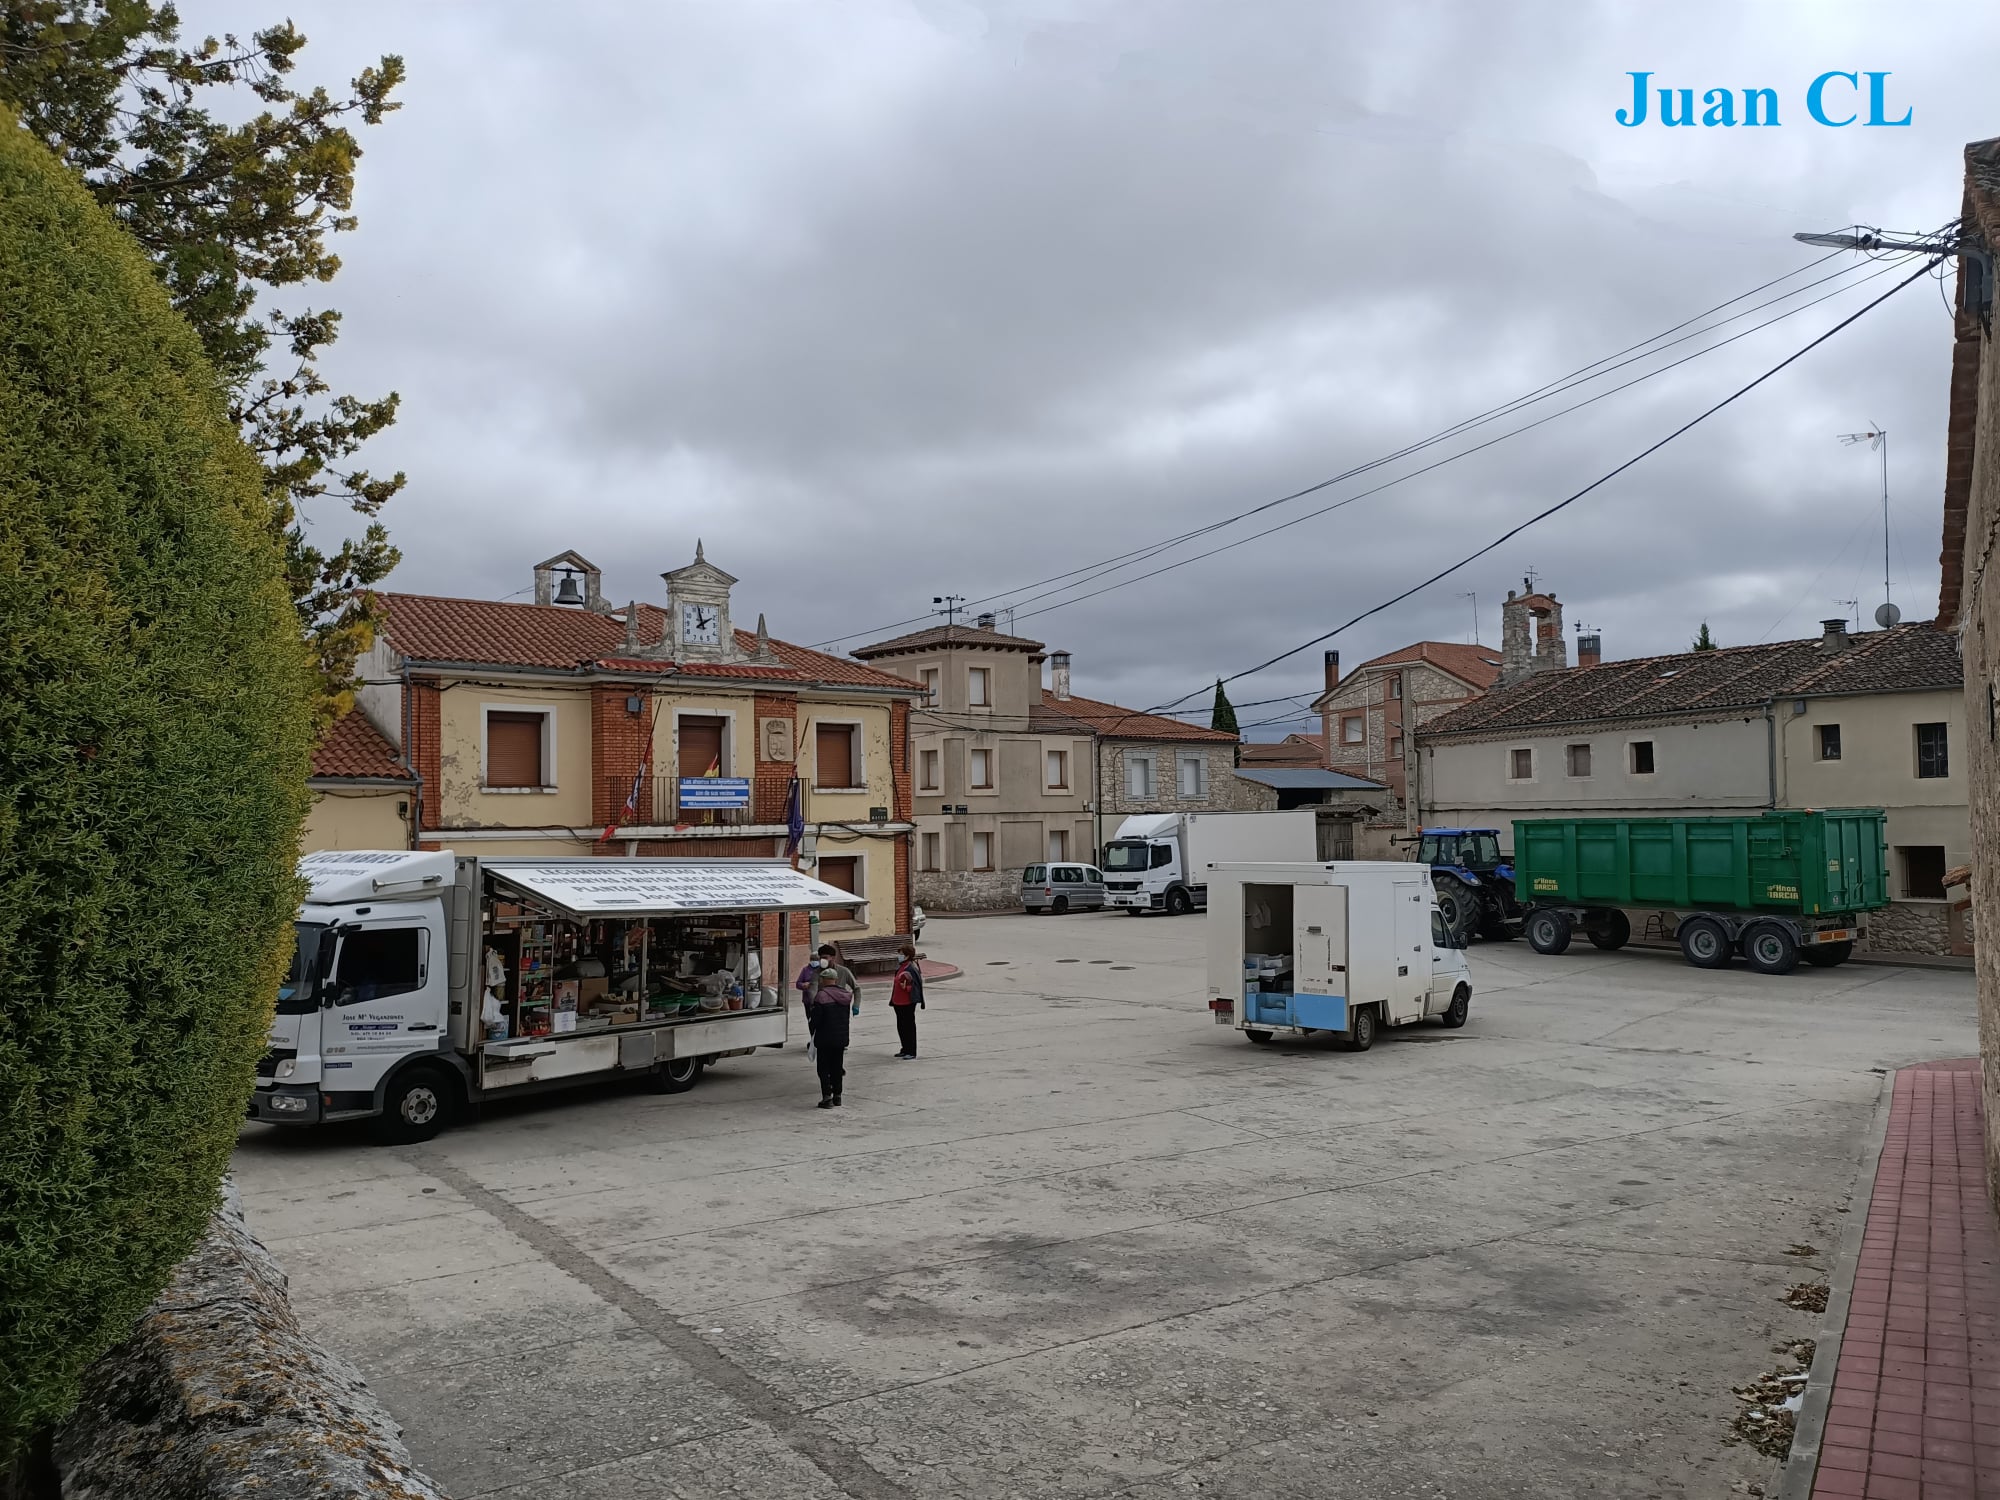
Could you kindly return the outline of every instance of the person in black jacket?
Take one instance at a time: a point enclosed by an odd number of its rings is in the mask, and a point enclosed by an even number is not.
[[[832,968],[819,970],[810,1000],[813,1040],[816,1050],[816,1064],[822,1092],[819,1108],[841,1107],[845,1052],[849,1043],[851,1011],[856,999],[841,983],[840,974]]]

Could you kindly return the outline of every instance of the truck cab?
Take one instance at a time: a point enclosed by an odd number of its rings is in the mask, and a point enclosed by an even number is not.
[[[1164,910],[1177,915],[1192,909],[1196,901],[1185,878],[1175,826],[1178,820],[1168,815],[1157,818],[1131,818],[1121,825],[1117,836],[1104,846],[1101,869],[1105,882],[1107,904],[1135,915]],[[1167,825],[1156,830],[1155,823]]]

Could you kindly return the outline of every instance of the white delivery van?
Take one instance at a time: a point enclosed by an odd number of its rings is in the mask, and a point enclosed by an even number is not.
[[[1105,878],[1107,904],[1137,916],[1151,911],[1179,915],[1205,906],[1208,867],[1226,861],[1312,861],[1317,855],[1317,814],[1310,808],[1279,811],[1201,812],[1136,815],[1124,820],[1104,850],[1101,868]]]
[[[1427,866],[1411,863],[1343,861],[1317,864],[1223,864],[1209,870],[1208,1003],[1216,1023],[1239,1028],[1251,1042],[1267,1043],[1277,1035],[1335,1034],[1356,1051],[1371,1047],[1380,1028],[1433,1019],[1450,1028],[1465,1025],[1473,986],[1464,950],[1454,947],[1438,913]]]
[[[853,897],[774,860],[572,859],[478,858],[441,851],[322,851],[300,861],[310,892],[298,920],[294,962],[278,996],[269,1050],[259,1064],[249,1117],[283,1126],[372,1118],[381,1137],[398,1141],[426,1140],[484,1099],[642,1075],[664,1093],[692,1088],[707,1062],[786,1042],[792,958],[786,913],[852,905]]]

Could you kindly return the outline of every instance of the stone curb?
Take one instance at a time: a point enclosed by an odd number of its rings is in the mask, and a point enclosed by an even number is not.
[[[1772,1500],[1810,1500],[1864,1235],[1891,1112],[1896,1075],[1893,1070],[1883,1077],[1874,1107],[1855,1192],[1828,1277],[1829,1297],[1815,1340],[1815,1350],[1801,1408],[1795,1423],[1794,1437]]]

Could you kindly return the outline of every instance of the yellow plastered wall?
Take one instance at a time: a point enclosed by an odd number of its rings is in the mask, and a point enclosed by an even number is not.
[[[670,777],[679,775],[678,745],[676,727],[677,717],[698,716],[722,718],[730,721],[724,739],[728,762],[720,773],[725,776],[749,778],[754,774],[757,726],[755,720],[753,694],[662,695],[657,705],[652,762],[654,776]]]
[[[805,815],[808,822],[848,822],[866,825],[871,807],[893,807],[893,767],[890,756],[890,713],[888,707],[875,702],[806,701],[799,704],[798,755],[797,768],[805,783]],[[822,791],[812,785],[817,778],[815,724],[851,723],[859,726],[866,776],[866,789],[849,792]]]
[[[586,689],[557,687],[525,689],[458,684],[440,694],[440,787],[435,790],[442,828],[435,836],[448,842],[450,827],[496,828],[589,825],[592,818],[590,697]],[[554,790],[489,791],[482,788],[484,713],[489,708],[550,711],[554,726]]]
[[[407,810],[414,789],[388,788],[316,789],[301,841],[302,853],[329,850],[397,850],[409,848],[408,813],[398,811],[399,805]]]

